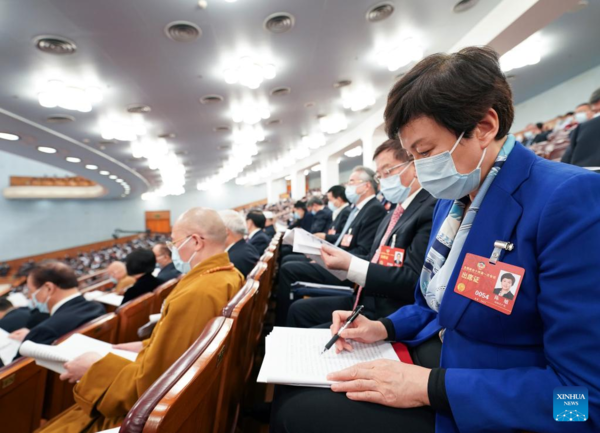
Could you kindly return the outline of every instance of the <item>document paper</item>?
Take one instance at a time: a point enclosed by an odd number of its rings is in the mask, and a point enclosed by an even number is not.
[[[17,354],[21,342],[8,337],[9,333],[6,331],[0,328],[0,358],[5,366],[12,362],[12,361]]]
[[[295,228],[295,229],[288,231],[284,237],[283,244],[293,245],[293,252],[304,254],[342,281],[347,279],[347,271],[335,270],[331,270],[326,267],[321,257],[321,246],[326,245],[335,249],[341,249],[324,240],[318,238],[312,234],[300,228]]]
[[[333,382],[327,380],[326,376],[330,373],[350,367],[359,363],[383,359],[400,361],[390,343],[382,342],[367,344],[352,342],[354,350],[350,352],[344,351],[337,355],[334,347],[322,354],[321,353],[325,345],[331,338],[331,332],[327,329],[317,329],[283,328],[275,327],[272,332],[266,339],[266,352],[257,381],[266,383],[318,387],[330,387]]]

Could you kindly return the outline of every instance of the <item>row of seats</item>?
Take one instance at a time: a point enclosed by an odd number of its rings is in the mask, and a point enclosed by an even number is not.
[[[251,375],[256,349],[260,340],[273,280],[281,236],[277,234],[249,276],[245,285],[222,311],[222,315],[209,322],[196,342],[144,393],[125,419],[120,432],[184,432],[188,431],[217,432],[234,432],[245,387]],[[73,385],[59,380],[57,374],[36,365],[34,359],[22,358],[0,370],[0,417],[3,421],[3,427],[12,433],[28,433],[39,427],[41,419],[51,419],[73,405]],[[109,313],[73,331],[114,344],[138,341],[138,329],[148,322],[149,315],[159,313],[164,300],[177,284],[177,280],[172,280],[159,287],[152,293],[143,295],[120,307],[113,313]],[[68,338],[70,333],[53,343],[58,344]],[[103,289],[100,281],[93,290]]]

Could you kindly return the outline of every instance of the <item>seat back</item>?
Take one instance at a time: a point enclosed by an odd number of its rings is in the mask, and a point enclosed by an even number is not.
[[[175,432],[200,431],[208,431],[199,422],[196,426],[189,418],[195,418],[195,411],[204,413],[204,406],[208,407],[210,415],[205,418],[207,423],[213,424],[215,411],[217,407],[224,364],[221,360],[229,342],[232,320],[221,316],[213,319],[206,325],[202,333],[190,348],[146,390],[129,412],[123,422],[120,431],[122,433],[160,432],[171,431]]]
[[[115,287],[115,284],[109,279],[105,279],[98,282],[92,284],[80,289],[80,293],[84,294],[85,293],[93,291],[109,291]]]
[[[0,416],[1,424],[0,431],[14,433],[30,433],[39,427],[42,413],[42,407],[44,396],[44,389],[46,378],[46,369],[36,365],[32,358],[21,358],[0,369]]]
[[[259,289],[259,282],[254,280],[248,280],[244,286],[223,310],[222,315],[233,319],[230,348],[228,352],[226,364],[226,371],[220,399],[221,405],[216,412],[217,420],[216,432],[233,432],[236,425],[239,412],[240,403],[242,399],[247,377],[248,377],[252,368],[254,353],[253,336],[249,331],[252,322],[255,303]]]
[[[164,301],[173,290],[176,286],[180,278],[174,278],[164,283],[155,289],[154,292],[155,295],[153,303],[150,314],[157,314],[161,312],[162,305]]]
[[[119,307],[116,311],[118,318],[118,326],[116,342],[118,344],[140,340],[138,339],[137,332],[140,327],[148,322],[155,295],[154,293],[147,293],[134,299]]]
[[[58,374],[52,371],[48,371],[46,383],[43,410],[43,417],[46,419],[51,419],[74,404],[73,391],[74,385],[66,381],[61,381]],[[83,325],[66,335],[55,341],[54,345],[59,344],[67,339],[73,334],[78,333],[109,343],[114,343],[116,339],[118,324],[118,317],[113,313],[108,313]]]

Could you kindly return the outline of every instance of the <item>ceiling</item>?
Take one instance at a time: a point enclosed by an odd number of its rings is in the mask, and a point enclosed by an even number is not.
[[[392,38],[412,36],[423,45],[425,54],[448,50],[479,20],[490,12],[501,0],[484,0],[466,12],[452,13],[453,0],[394,0],[395,11],[388,19],[375,23],[366,22],[365,13],[378,2],[353,0],[239,0],[234,4],[221,0],[209,0],[207,9],[199,8],[197,0],[105,0],[94,2],[71,0],[0,0],[0,50],[4,57],[0,67],[3,84],[0,88],[0,130],[21,135],[20,142],[0,141],[0,149],[37,159],[85,176],[108,187],[107,199],[123,195],[123,188],[95,171],[86,170],[83,164],[94,164],[124,179],[131,186],[130,198],[161,185],[158,171],[149,169],[146,159],[134,159],[128,142],[103,143],[99,124],[110,115],[126,116],[130,104],[148,104],[152,111],[144,115],[149,135],[176,134],[166,141],[186,167],[186,190],[194,189],[197,182],[218,172],[231,153],[231,133],[213,131],[218,126],[234,127],[230,108],[246,98],[269,101],[271,118],[281,120],[279,125],[263,124],[266,137],[249,169],[259,168],[297,145],[302,136],[318,130],[317,116],[344,112],[351,126],[368,117],[370,112],[351,112],[341,107],[341,91],[332,85],[339,80],[352,80],[352,86],[371,85],[377,97],[376,106],[381,106],[396,76],[411,65],[391,73],[374,60],[376,47]],[[599,26],[600,5],[594,0],[582,13],[565,15],[546,29],[553,47],[540,64],[513,71],[516,103],[522,101],[600,62]],[[42,84],[51,79],[89,83],[104,89],[104,100],[87,113],[41,107],[36,98]],[[277,76],[254,90],[225,82],[222,75],[225,60],[250,54],[265,56],[277,66]],[[76,54],[59,56],[41,52],[34,47],[34,38],[41,35],[58,35],[72,40],[77,46]],[[174,42],[164,34],[165,25],[182,19],[199,25],[203,36],[192,42]],[[275,34],[263,29],[264,19],[277,11],[293,14],[296,25],[287,33]],[[65,124],[50,124],[45,119],[54,114],[70,114],[76,120]],[[211,93],[223,96],[222,103],[203,105],[198,99]],[[283,86],[292,88],[290,95],[270,96],[270,90]],[[55,147],[59,152],[51,156],[35,150],[41,145]],[[82,158],[82,164],[67,163],[66,155]]]

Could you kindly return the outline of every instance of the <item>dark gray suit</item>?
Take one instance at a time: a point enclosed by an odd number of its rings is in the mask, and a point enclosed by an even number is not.
[[[571,142],[560,162],[562,162],[583,167],[600,167],[600,117],[596,117],[580,125],[572,131],[570,136]]]
[[[255,248],[243,239],[240,239],[239,241],[232,245],[228,252],[230,260],[239,271],[246,277],[252,270],[260,259],[260,255]]]

